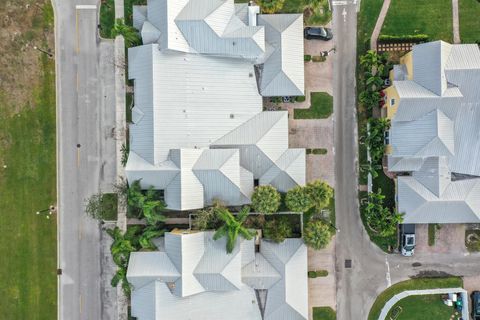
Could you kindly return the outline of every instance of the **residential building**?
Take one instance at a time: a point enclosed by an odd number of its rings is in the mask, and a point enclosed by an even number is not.
[[[397,210],[404,215],[404,223],[480,223],[480,89],[480,50],[476,44],[456,44],[452,45],[442,41],[414,45],[412,52],[402,58],[400,65],[395,66],[391,74],[392,86],[385,90],[387,117],[392,120],[389,132],[388,161],[388,170],[396,174]]]
[[[233,0],[149,0],[147,6],[134,6],[133,13],[134,26],[141,32],[143,45],[129,49],[129,79],[134,80],[134,105],[130,129],[130,150],[125,172],[129,181],[139,180],[143,188],[153,187],[164,191],[165,201],[170,210],[189,210],[205,207],[217,199],[228,205],[248,204],[255,185],[272,185],[284,193],[296,185],[305,185],[305,149],[288,149],[288,113],[284,111],[263,111],[263,97],[304,95],[303,30],[303,15],[295,14],[261,15],[257,6],[234,4]]]
[[[157,239],[156,243],[160,251],[146,252],[135,252],[131,254],[127,274],[127,278],[133,287],[131,298],[131,311],[133,316],[140,320],[196,320],[200,319],[217,320],[308,320],[307,249],[301,239],[287,239],[279,244],[259,239],[245,240],[239,238],[232,253],[226,254],[226,237],[213,241],[213,232],[176,231],[166,233],[164,238]]]

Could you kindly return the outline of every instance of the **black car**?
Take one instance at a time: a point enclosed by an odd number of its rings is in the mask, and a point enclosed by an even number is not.
[[[472,298],[472,316],[473,320],[480,320],[480,291],[474,291],[471,296]]]
[[[306,27],[304,30],[304,38],[307,39],[317,39],[327,41],[332,39],[333,37],[333,33],[332,35],[331,29],[322,27]]]

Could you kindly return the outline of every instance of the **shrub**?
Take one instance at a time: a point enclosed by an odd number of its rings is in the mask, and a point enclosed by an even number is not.
[[[307,275],[308,275],[309,278],[325,277],[329,274],[327,270],[319,270],[315,271],[308,271]]]
[[[327,154],[327,149],[323,148],[315,148],[313,149],[306,149],[306,154],[323,155]]]
[[[298,102],[304,102],[306,100],[305,96],[297,96],[296,98],[295,96],[295,101]]]
[[[304,55],[304,61],[307,62],[311,61],[312,57],[311,55]]]
[[[98,220],[116,220],[117,214],[117,194],[111,193],[105,194],[99,191],[99,193],[92,195],[87,201],[85,212],[91,217]]]
[[[261,186],[256,187],[251,197],[252,205],[255,211],[259,213],[270,214],[278,211],[280,205],[281,199],[281,195],[273,186],[269,185]]]
[[[285,0],[258,0],[256,1],[261,8],[262,13],[265,13],[270,14],[275,13],[282,9]]]
[[[396,212],[391,212],[390,209],[384,206],[383,201],[385,197],[381,192],[380,187],[377,192],[378,193],[372,192],[368,194],[368,204],[364,207],[364,211],[367,224],[371,229],[383,237],[387,237],[393,235],[397,230],[397,225],[403,221],[403,215]]]
[[[324,56],[313,56],[312,59],[313,62],[322,62],[326,61],[326,57]]]
[[[384,141],[385,133],[390,127],[390,120],[383,118],[371,118],[369,121],[369,130],[367,135],[365,139],[365,142],[369,149],[372,164],[377,164],[381,163],[385,150],[385,146]]]
[[[311,208],[315,205],[313,204],[311,196],[310,196],[306,187],[296,186],[288,191],[285,197],[285,204],[290,211],[297,212],[305,212]]]
[[[404,42],[426,42],[429,40],[429,36],[425,34],[416,34],[414,35],[381,35],[379,36],[379,40],[380,42],[391,43],[395,42],[399,43]]]
[[[283,242],[286,238],[290,238],[293,234],[288,218],[284,216],[277,216],[272,219],[266,222],[263,229],[263,233],[266,238],[271,240],[277,243]]]
[[[330,241],[332,235],[330,229],[330,227],[319,220],[314,221],[308,221],[304,229],[303,238],[306,245],[316,250],[322,249],[326,247]]]
[[[217,212],[215,207],[209,207],[211,208],[207,208],[200,210],[196,211],[195,214],[192,224],[193,229],[200,230],[211,230],[217,228],[220,223],[220,220],[216,212]]]

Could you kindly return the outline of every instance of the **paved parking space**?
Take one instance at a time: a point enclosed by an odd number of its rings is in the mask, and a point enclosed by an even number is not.
[[[310,92],[326,92],[333,96],[332,80],[333,74],[333,58],[328,56],[325,62],[315,62],[311,61],[305,63],[305,94],[306,99],[304,102],[286,103],[280,104],[281,108],[289,110],[289,119],[290,132],[289,143],[291,148],[299,147],[304,148],[322,148],[327,149],[327,155],[307,155],[307,181],[312,181],[318,179],[326,180],[333,187],[335,186],[334,173],[333,127],[333,114],[327,119],[305,120],[297,120],[293,119],[293,108],[310,108]],[[333,41],[308,40],[304,40],[305,54],[317,56],[323,51],[327,51],[333,48]]]
[[[309,319],[312,319],[312,308],[315,307],[328,306],[335,310],[336,308],[336,289],[335,266],[335,242],[333,238],[327,248],[318,251],[308,248],[308,271],[328,270],[328,276],[324,277],[310,278],[308,279],[309,293]]]
[[[478,276],[468,277],[464,277],[464,287],[468,292],[470,294],[474,291],[480,291],[480,270]]]
[[[442,224],[440,229],[436,231],[436,238],[434,246],[428,246],[428,224],[418,224],[416,227],[416,239],[417,243],[415,251],[419,253],[467,253],[464,243],[465,231],[465,224]],[[480,274],[480,267],[479,272]]]

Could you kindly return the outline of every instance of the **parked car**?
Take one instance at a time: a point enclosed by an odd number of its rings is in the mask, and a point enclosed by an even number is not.
[[[480,291],[475,291],[471,293],[472,303],[472,316],[473,320],[480,320]]]
[[[401,237],[401,254],[404,256],[413,256],[416,242],[415,241],[415,224],[402,224],[400,225]]]
[[[322,27],[306,27],[304,30],[304,38],[307,39],[317,39],[327,41],[332,39],[333,37],[333,33],[332,35],[331,29]]]

